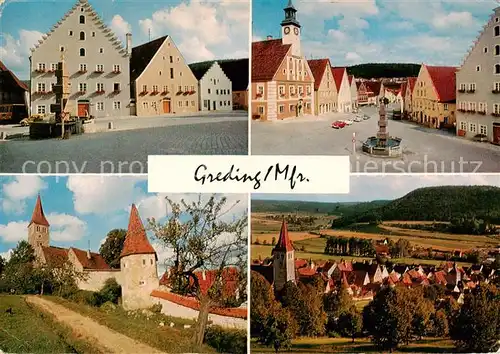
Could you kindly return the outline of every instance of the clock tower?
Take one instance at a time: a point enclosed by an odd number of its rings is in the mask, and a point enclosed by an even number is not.
[[[293,5],[292,0],[289,0],[287,7],[284,8],[285,15],[285,19],[281,22],[282,32],[282,43],[285,45],[290,44],[292,47],[292,56],[302,56],[301,51],[301,45],[300,36],[301,26],[296,18],[297,9]]]

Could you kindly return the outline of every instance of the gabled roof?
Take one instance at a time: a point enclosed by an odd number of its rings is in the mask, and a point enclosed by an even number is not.
[[[273,40],[268,40],[252,43],[252,81],[269,81],[273,78],[291,47],[290,44],[283,45],[282,39],[275,39]]]
[[[349,86],[350,84],[352,87],[352,83],[354,76],[353,75],[348,75]]]
[[[236,294],[238,287],[239,270],[234,267],[228,267],[223,269],[220,275],[219,279],[221,279],[224,285],[223,292],[226,297],[232,296]],[[218,270],[207,270],[203,271],[198,271],[194,273],[199,283],[200,290],[202,294],[207,294],[209,290],[217,279],[218,277]],[[191,278],[191,283],[195,282]]]
[[[72,250],[76,257],[83,267],[84,269],[89,270],[111,270],[110,266],[106,262],[102,256],[98,253],[91,252],[86,251],[72,247],[69,249]],[[90,253],[90,260],[89,258],[87,253]]]
[[[314,88],[316,90],[318,90],[322,79],[326,69],[330,67],[330,63],[329,59],[314,59],[312,60],[308,60],[308,63],[312,73],[315,81]]]
[[[68,249],[50,246],[48,247],[42,247],[42,250],[45,261],[47,263],[51,266],[56,267],[61,267],[65,264],[64,263],[68,261]]]
[[[374,95],[378,96],[380,94],[381,84],[382,86],[381,82],[377,81],[367,81],[366,80],[365,85],[368,91],[371,91]]]
[[[401,86],[401,94],[403,98],[406,94],[407,82],[404,82]]]
[[[289,237],[288,232],[287,224],[285,220],[283,220],[278,241],[275,246],[272,252],[277,251],[284,251],[289,252],[294,250],[293,244],[292,243]]]
[[[144,71],[162,45],[168,37],[168,35],[161,37],[154,40],[132,48],[130,63],[130,78],[131,82],[135,81]]]
[[[34,210],[33,211],[32,217],[29,226],[33,223],[44,226],[49,227],[50,225],[45,217],[42,205],[40,195],[38,195]]]
[[[33,52],[40,47],[39,46],[43,44],[45,40],[53,34],[64,22],[67,18],[75,13],[79,7],[83,7],[85,11],[80,14],[87,15],[88,19],[92,21],[99,30],[105,34],[111,44],[117,51],[125,56],[127,55],[127,53],[121,42],[108,26],[107,27],[96,11],[92,7],[87,0],[78,0],[68,12],[53,26],[49,32],[42,36],[42,37],[31,51]]]
[[[437,97],[439,102],[452,102],[456,101],[456,73],[458,68],[454,67],[436,66],[429,66],[425,65],[436,91]]]
[[[17,86],[23,90],[28,91],[29,89],[27,85],[25,83],[18,79],[16,75],[6,67],[2,61],[0,59],[0,72],[6,73],[8,76],[9,74]]]
[[[340,91],[341,86],[344,74],[345,72],[346,74],[346,68],[344,68],[332,67],[332,75],[333,75],[337,90],[338,91]]]
[[[248,85],[249,77],[248,73],[249,67],[249,58],[243,58],[241,59],[225,59],[217,60],[217,62],[224,72],[229,79],[231,80],[233,93],[235,91],[244,91],[248,89]],[[193,73],[199,80],[197,72],[199,70],[203,70],[206,72],[213,64],[215,60],[200,62],[189,64],[190,67]],[[200,78],[205,74],[203,73]]]
[[[217,61],[209,61],[211,62],[195,63],[189,64],[189,66],[191,70],[195,76],[197,80],[200,80],[206,73],[216,62]]]
[[[128,229],[122,251],[119,258],[126,256],[136,254],[156,254],[155,250],[151,245],[147,237],[145,229],[141,220],[137,209],[135,205],[136,204],[132,204],[129,221]]]
[[[408,86],[411,91],[410,93],[412,94],[415,86],[415,84],[417,80],[417,78],[415,77],[409,77],[408,80]]]

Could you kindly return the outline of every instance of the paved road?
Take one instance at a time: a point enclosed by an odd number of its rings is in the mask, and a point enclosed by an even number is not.
[[[491,144],[472,142],[438,130],[430,129],[407,122],[389,120],[388,130],[391,135],[402,138],[403,156],[398,158],[376,158],[363,153],[361,149],[362,144],[368,137],[376,135],[378,115],[376,108],[368,107],[362,110],[373,118],[354,124],[343,129],[337,130],[330,128],[332,122],[339,119],[345,119],[353,115],[336,113],[318,117],[305,117],[297,119],[274,122],[265,122],[253,121],[251,128],[251,139],[252,154],[257,155],[351,155],[351,173],[447,173],[500,172],[500,147]],[[356,133],[354,152],[352,142],[353,132]]]
[[[182,155],[246,155],[248,151],[248,125],[247,118],[230,120],[202,122],[198,121],[192,122],[185,121],[181,124],[162,127],[123,131],[89,134],[74,136],[67,140],[61,140],[55,139],[38,141],[22,140],[13,140],[0,142],[0,173],[147,173],[147,155],[169,155],[173,154]]]
[[[90,342],[104,353],[128,353],[133,354],[137,353],[160,354],[164,354],[163,352],[130,338],[96,322],[93,320],[69,309],[63,306],[37,296],[30,296],[25,299],[30,303],[41,309],[41,310],[54,316],[56,320],[71,328],[71,329],[78,337],[82,338],[86,341]]]

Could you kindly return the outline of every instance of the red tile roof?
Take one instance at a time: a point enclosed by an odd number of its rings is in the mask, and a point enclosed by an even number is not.
[[[415,86],[415,84],[417,80],[417,78],[415,77],[409,77],[408,80],[408,86],[411,91],[410,93],[412,94]]]
[[[169,292],[156,290],[152,290],[151,296],[169,301],[185,307],[187,307],[198,311],[200,307],[199,301],[195,298],[183,296]],[[248,311],[247,308],[229,308],[211,307],[209,312],[213,314],[230,317],[237,318],[247,319],[248,315]]]
[[[438,98],[438,102],[452,102],[456,100],[456,73],[458,69],[455,67],[433,66],[426,66],[436,91]]]
[[[50,247],[42,247],[42,250],[45,261],[46,262],[50,265],[54,267],[62,267],[64,264],[68,259],[68,249],[56,247],[48,246]]]
[[[380,92],[381,86],[381,82],[377,81],[366,81],[365,84],[367,91],[371,91],[374,95],[378,96]]]
[[[97,253],[90,252],[90,260],[88,257],[87,251],[71,247],[70,250],[72,250],[76,256],[78,260],[82,265],[84,269],[89,270],[103,270],[110,271],[112,270],[101,255]]]
[[[4,65],[4,64],[0,59],[0,72],[5,72],[9,74],[17,85],[22,89],[26,91],[28,91],[29,90],[26,84],[19,80],[15,74]]]
[[[306,260],[302,259],[296,259],[295,262],[295,268],[300,268],[304,267],[308,265],[308,262]]]
[[[147,237],[145,229],[141,220],[137,209],[135,205],[136,204],[132,204],[127,234],[122,251],[119,257],[123,257],[128,255],[137,254],[156,254]]]
[[[401,93],[402,97],[405,97],[407,85],[407,82],[404,82],[401,86]]]
[[[224,284],[223,293],[227,296],[235,295],[237,291],[238,286],[239,270],[234,267],[229,267],[224,269],[220,275],[220,278]],[[198,271],[194,273],[197,278],[199,283],[201,294],[207,294],[209,289],[214,283],[217,279],[217,270],[205,270],[205,275],[203,278],[203,271]]]
[[[38,195],[35,207],[32,216],[30,224],[34,223],[38,225],[41,225],[49,227],[50,226],[44,214],[42,205],[40,195]]]
[[[316,274],[316,269],[310,268],[312,267],[302,267],[304,268],[300,268],[296,271],[298,272],[300,276],[312,276]]]
[[[313,60],[308,60],[308,63],[313,75],[315,81],[314,88],[316,90],[318,90],[322,79],[326,69],[330,67],[330,63],[329,59],[315,59]]]
[[[274,40],[268,40],[252,43],[252,82],[265,81],[269,81],[273,78],[291,47],[291,44],[283,45],[281,39],[276,39]]]
[[[278,241],[273,250],[273,251],[277,250],[281,251],[285,250],[286,252],[293,251],[294,249],[293,245],[289,237],[288,233],[287,224],[285,220],[283,220]]]
[[[376,245],[375,248],[377,254],[383,253],[388,254],[389,254],[389,247],[386,245]]]
[[[341,261],[343,262],[338,263],[338,267],[341,272],[349,272],[353,271],[353,266],[351,262]]]
[[[352,75],[348,75],[348,80],[350,85],[352,85],[352,83],[354,76]]]
[[[346,68],[336,68],[332,67],[332,75],[333,75],[337,90],[338,91],[340,91],[341,86],[344,74],[345,72],[346,74]]]

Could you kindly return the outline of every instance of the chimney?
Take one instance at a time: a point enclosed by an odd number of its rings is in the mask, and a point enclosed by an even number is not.
[[[130,55],[132,50],[132,35],[131,33],[127,33],[126,36],[126,49],[127,55]]]
[[[268,35],[267,38],[267,40],[272,40],[273,38],[273,36],[272,35]]]
[[[87,250],[87,257],[89,260],[93,257],[91,257],[91,253],[90,250]]]

